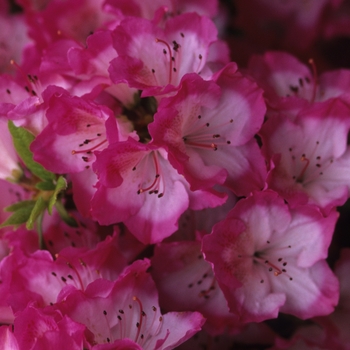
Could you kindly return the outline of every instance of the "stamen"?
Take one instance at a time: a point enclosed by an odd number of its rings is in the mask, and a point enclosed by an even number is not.
[[[277,265],[273,263],[269,260],[267,260],[257,253],[255,253],[253,257],[254,260],[260,263],[264,266],[269,266],[268,269],[269,272],[273,272],[273,274],[276,278],[277,277],[282,274],[284,274],[290,277],[287,273],[286,269],[282,269],[277,266]],[[284,259],[279,257],[278,262],[280,262]],[[287,264],[286,262],[281,265],[286,266]],[[262,282],[260,281],[260,283],[264,283]]]
[[[142,181],[140,182],[139,187],[136,194],[140,194],[149,191],[149,194],[157,194],[159,198],[163,197],[165,192],[164,182],[162,179],[162,172],[156,152],[152,152],[153,159],[155,170],[155,174],[154,178],[152,182],[149,186],[145,187],[142,187],[144,182]],[[161,183],[163,184],[163,188],[161,193],[159,193],[161,189],[160,190]],[[146,164],[145,166],[148,173],[148,165]],[[135,168],[136,169],[137,164],[133,169]]]
[[[201,67],[203,62],[202,61],[203,56],[200,54],[198,56],[199,61],[198,64],[196,71],[197,74],[199,74]]]
[[[24,87],[27,92],[33,96],[39,97],[40,103],[44,102],[39,91],[41,91],[41,85],[36,75],[32,77],[30,74],[25,74],[21,67],[13,60],[10,60],[10,64],[14,66],[20,73],[27,84],[29,85]]]
[[[70,263],[69,261],[66,261],[67,266],[73,270],[78,278],[79,284],[80,284],[80,288],[83,292],[85,290],[83,282],[79,272],[78,271],[75,266]],[[61,256],[64,260],[65,258]]]
[[[156,38],[155,40],[157,43],[161,43],[163,44],[167,47],[168,51],[164,50],[163,51],[164,54],[169,54],[169,62],[170,66],[169,71],[169,79],[168,83],[171,84],[172,78],[173,65],[172,52],[170,47],[168,43],[165,41],[161,39]]]
[[[302,163],[303,162],[306,162],[298,177],[296,179],[297,182],[302,182],[303,178],[304,175],[306,170],[310,163],[309,159],[307,158],[306,157],[304,153],[301,158]]]
[[[191,147],[210,149],[216,151],[220,145],[230,145],[232,141],[226,140],[220,133],[216,133],[223,128],[227,128],[233,121],[231,118],[228,122],[220,123],[222,124],[213,125],[208,122],[204,123],[199,122],[202,118],[202,116],[198,114],[198,122],[196,122],[192,125],[192,128],[188,130],[185,136],[183,136],[183,141],[188,145],[193,146]],[[208,132],[208,130],[212,130],[215,132]],[[215,139],[215,142],[212,140]]]
[[[110,340],[114,341],[112,335],[111,331],[111,327],[109,321],[107,317],[107,311],[105,310],[103,310],[103,314],[105,318],[107,325],[107,327],[109,331],[109,337],[107,337],[107,341],[108,343],[112,341]]]
[[[140,310],[139,323],[138,321],[136,325],[137,327],[137,331],[134,342],[135,341],[136,343],[138,339],[140,334],[143,320],[143,317],[142,317],[144,310],[143,312],[142,304],[140,300],[140,299],[135,296],[132,299],[137,302],[140,308]]]
[[[104,140],[96,145],[88,149],[80,150],[72,150],[71,153],[73,155],[80,153],[90,153],[94,150],[95,150],[102,145],[107,142],[107,139]],[[85,140],[84,143],[79,145],[80,146],[84,144],[87,144],[95,140]]]
[[[305,154],[301,156],[300,160],[305,163],[300,171],[298,176],[295,175],[291,177],[297,182],[301,183],[305,186],[306,184],[311,182],[318,178],[321,175],[323,175],[324,171],[328,169],[329,165],[330,167],[334,159],[329,160],[323,159],[323,157],[317,153],[318,147],[320,143],[319,141],[316,141],[314,145],[313,150],[309,153],[307,158]],[[295,161],[296,159],[295,154],[291,153],[292,160]],[[299,164],[296,162],[295,166],[298,170]],[[292,148],[289,148],[289,151],[292,152]],[[320,168],[322,168],[322,172],[320,172]]]
[[[315,63],[313,59],[309,59],[308,63],[311,65],[313,73],[313,92],[311,100],[312,104],[315,101],[317,89],[318,81],[318,76],[316,67]]]

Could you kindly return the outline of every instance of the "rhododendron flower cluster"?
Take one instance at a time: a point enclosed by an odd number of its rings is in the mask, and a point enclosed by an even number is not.
[[[0,0],[1,31],[0,44],[0,349],[104,350],[111,349],[350,349],[350,340],[346,327],[350,318],[349,243],[342,235],[350,194],[350,70],[327,61],[327,44],[341,35],[348,37],[350,22],[347,0],[254,0],[250,1],[117,0]]]

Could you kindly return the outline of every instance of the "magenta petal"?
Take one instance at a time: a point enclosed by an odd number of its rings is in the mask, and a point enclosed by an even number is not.
[[[49,170],[60,174],[65,173],[82,171],[87,167],[95,160],[94,151],[103,148],[107,145],[105,122],[112,113],[109,109],[103,106],[98,106],[81,98],[61,95],[62,96],[53,96],[50,101],[50,105],[46,115],[49,121],[48,125],[36,138],[31,145],[31,149],[34,154],[34,159]]]
[[[97,186],[97,190],[92,201],[92,215],[102,225],[124,222],[128,228],[142,243],[146,244],[158,242],[176,231],[178,218],[188,208],[189,202],[186,185],[187,184],[166,159],[167,155],[164,150],[150,145],[144,145],[131,139],[125,142],[115,143],[97,155],[97,160],[94,166],[100,180]]]
[[[0,326],[0,343],[3,347],[4,349],[9,350],[20,350],[18,343],[13,333],[10,328],[12,328],[12,326],[8,326],[2,325],[4,326]]]
[[[88,288],[85,294],[79,291],[71,292],[64,302],[58,305],[61,311],[77,322],[84,324],[94,335],[94,343],[102,344],[127,339],[127,343],[132,340],[144,349],[170,349],[183,342],[199,330],[204,321],[203,317],[198,313],[170,313],[163,315],[159,311],[157,290],[152,279],[146,271],[150,263],[146,261],[136,261],[124,270],[124,272],[114,284],[111,290],[108,286],[107,293],[103,292],[104,284],[95,283],[94,289]],[[122,341],[118,341],[117,346],[121,345]]]
[[[207,260],[213,264],[217,279],[227,299],[231,311],[239,315],[243,322],[260,322],[269,318],[276,318],[279,311],[292,314],[303,319],[331,313],[338,301],[338,284],[336,278],[323,259],[327,256],[327,252],[338,214],[334,211],[326,218],[314,207],[304,205],[291,210],[274,191],[257,192],[244,200],[238,202],[226,219],[215,225],[211,234],[203,238],[203,251]]]

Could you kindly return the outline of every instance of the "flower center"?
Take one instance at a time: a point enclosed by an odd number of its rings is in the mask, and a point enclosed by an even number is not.
[[[220,129],[229,127],[233,123],[233,119],[229,119],[229,121],[219,124],[213,125],[208,122],[202,122],[202,116],[198,115],[197,119],[197,123],[194,123],[193,127],[189,130],[188,130],[186,135],[182,138],[185,144],[197,148],[206,149],[210,149],[216,151],[222,146],[226,146],[231,144],[231,141],[226,139],[221,133],[217,133]]]
[[[159,198],[163,197],[165,192],[165,183],[163,179],[163,174],[158,157],[158,152],[153,151],[148,155],[142,158],[136,166],[134,166],[132,170],[134,171],[138,170],[140,173],[140,181],[138,187],[137,194],[148,192],[150,194],[155,194]],[[150,181],[149,172],[150,168],[153,168],[155,173],[154,177]],[[151,165],[149,163],[149,156],[152,156]]]
[[[256,251],[253,255],[244,255],[238,254],[238,260],[247,259],[252,259],[253,264],[258,264],[264,267],[268,272],[273,274],[273,276],[277,277],[281,275],[286,275],[291,282],[294,278],[288,274],[286,268],[288,263],[284,257],[282,256],[285,251],[290,249],[293,247],[290,245],[287,246],[277,247],[276,246],[268,247],[260,251]],[[260,283],[265,283],[264,275],[260,277]],[[272,242],[266,241],[267,245],[270,246]]]
[[[102,132],[97,132],[91,138],[87,138],[82,141],[82,142],[78,144],[78,149],[75,149],[71,151],[71,155],[82,154],[81,159],[85,162],[87,163],[92,161],[95,159],[92,157],[93,151],[103,148],[102,147],[107,141],[106,137],[104,136]],[[89,129],[95,125],[90,124],[86,124],[86,128]],[[87,148],[86,148],[88,144],[92,146]],[[87,165],[86,167],[87,169],[91,166]]]
[[[26,84],[24,87],[25,89],[28,93],[30,97],[33,96],[38,97],[40,103],[43,103],[42,92],[42,87],[37,75],[25,74],[21,67],[13,60],[10,61],[11,65],[12,65],[16,67],[23,77]],[[11,92],[8,88],[6,93],[11,94]]]
[[[141,300],[137,296],[133,296],[131,302],[124,308],[119,309],[117,312],[117,323],[115,326],[111,327],[109,318],[106,310],[103,311],[109,331],[110,335],[106,340],[108,343],[113,342],[117,339],[121,339],[128,338],[132,340],[136,343],[145,348],[150,340],[160,332],[162,326],[163,318],[157,308],[153,306],[146,312]]]
[[[175,40],[174,39],[170,45],[167,41],[157,38],[155,39],[156,43],[162,44],[164,46],[163,50],[163,54],[166,59],[166,62],[168,70],[168,83],[177,86],[183,76],[177,76],[181,64],[183,47],[184,47],[183,42],[185,39],[185,35],[182,33],[180,33],[180,39],[181,43]],[[187,67],[190,69],[194,68],[194,72],[199,74],[203,66],[202,62],[203,58],[202,54],[198,54],[198,63],[197,67],[191,67],[193,68]],[[155,85],[164,85],[160,83],[161,79],[158,79],[156,70],[152,67],[151,71],[154,77]]]
[[[65,284],[70,284],[74,285],[78,289],[84,291],[86,286],[97,278],[101,277],[97,269],[95,272],[89,268],[85,262],[79,257],[79,266],[77,267],[68,259],[63,256],[56,254],[57,262],[60,260],[60,264],[62,264],[62,260],[65,262],[63,262],[73,273],[64,274],[60,274],[60,277],[57,272],[53,271],[51,273],[52,276],[56,277],[60,284],[67,285]],[[97,271],[97,276],[95,275]],[[62,268],[59,269],[62,270]]]
[[[295,182],[305,185],[315,180],[320,176],[322,176],[325,170],[334,162],[333,157],[325,161],[321,155],[316,152],[320,143],[317,140],[313,149],[308,156],[305,152],[300,156],[302,157],[298,157],[294,154],[292,146],[289,148],[289,152],[291,155],[293,167],[295,169],[292,178]]]

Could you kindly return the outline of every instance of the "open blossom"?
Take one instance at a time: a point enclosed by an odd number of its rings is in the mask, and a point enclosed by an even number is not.
[[[27,254],[31,254],[37,250],[38,244],[37,233],[33,231],[29,231],[21,228],[15,231],[9,231],[7,227],[7,232],[3,234],[0,240],[0,277],[1,281],[0,288],[0,324],[13,324],[14,318],[14,311],[8,302],[9,293],[11,285],[11,276],[12,272],[11,270],[15,265],[13,258],[14,253],[17,257],[23,255],[23,251]],[[12,263],[8,264],[9,260],[12,260]],[[4,191],[4,192],[6,196],[6,191]],[[3,232],[6,229],[2,229]]]
[[[260,87],[264,89],[264,95],[266,99],[268,107],[268,113],[279,111],[298,110],[308,106],[311,103],[322,101],[337,97],[342,98],[346,101],[349,101],[350,74],[350,70],[344,69],[324,72],[317,77],[316,64],[312,59],[309,67],[287,52],[270,51],[262,55],[256,55],[252,56],[249,62],[248,71],[257,82]]]
[[[349,108],[340,99],[332,99],[325,102],[316,104],[304,109],[296,115],[293,121],[287,116],[280,114],[270,118],[263,126],[260,132],[263,144],[262,150],[268,162],[272,162],[271,169],[267,180],[269,187],[280,193],[291,205],[306,203],[316,204],[326,213],[335,206],[343,204],[349,196],[350,182],[350,150],[347,144],[347,135],[350,127]]]
[[[145,244],[159,242],[176,231],[180,215],[191,205],[188,184],[176,171],[167,160],[167,152],[163,149],[151,144],[142,144],[130,138],[128,141],[111,144],[108,148],[97,154],[97,159],[93,167],[97,174],[99,179],[96,192],[92,200],[91,208],[93,217],[102,225],[123,222],[138,239]],[[211,191],[203,191],[199,194],[202,198],[201,210],[207,198],[210,199],[208,206],[214,207],[225,202],[226,196],[217,195]],[[193,204],[198,206],[198,197]]]
[[[175,90],[186,73],[197,73],[209,77],[213,74],[208,65],[207,58],[211,44],[217,41],[217,31],[214,24],[206,17],[201,17],[194,13],[187,13],[168,20],[163,30],[150,21],[139,18],[125,18],[113,33],[114,46],[119,56],[112,61],[109,70],[112,81],[116,83],[126,83],[131,87],[143,90],[142,96],[152,96],[169,93]]]
[[[107,344],[100,349],[115,349],[115,347],[107,347],[108,343],[120,346],[124,345],[124,349],[129,349],[132,343],[137,344],[144,350],[167,349],[172,349],[186,340],[201,329],[204,319],[198,312],[189,312],[177,313],[173,312],[162,315],[159,308],[157,291],[151,277],[146,271],[150,264],[146,261],[136,261],[123,272],[119,279],[113,283],[102,280],[92,283],[85,292],[77,291],[72,291],[57,307],[63,314],[68,316],[76,322],[84,324],[93,335],[92,344]]]
[[[268,104],[274,107],[277,105],[279,109],[281,101],[287,101],[293,99],[292,103],[296,103],[296,97],[311,101],[316,98],[316,83],[309,68],[292,55],[284,52],[268,52],[263,55],[255,55],[250,58],[248,71],[257,82],[264,90],[264,94]]]
[[[279,311],[291,314],[303,319],[331,313],[338,301],[338,282],[325,261],[324,261],[338,214],[334,211],[326,218],[314,207],[304,205],[291,210],[273,190],[255,193],[246,199],[239,201],[229,214],[227,218],[215,225],[211,234],[204,237],[202,249],[206,259],[212,263],[217,280],[224,293],[231,311],[238,315],[243,322],[259,322],[266,319],[277,317]]]
[[[349,27],[350,0],[0,0],[0,235],[0,350],[164,350],[301,349],[350,350],[349,324],[350,320],[350,252],[342,247],[350,244],[343,225],[350,210],[350,68],[343,44],[348,42]],[[277,51],[287,47],[295,51]]]
[[[31,1],[19,0],[24,9],[26,19],[29,31],[29,36],[34,39],[37,46],[41,49],[45,49],[51,43],[58,40],[68,38],[79,42],[84,43],[87,37],[94,31],[107,25],[114,20],[114,16],[109,13],[102,12],[102,0],[78,0],[68,4],[66,1],[49,1],[46,6],[38,6],[38,9]]]
[[[65,290],[76,289],[85,290],[89,284],[97,279],[104,278],[107,280],[115,280],[126,265],[126,260],[121,253],[117,245],[117,235],[113,237],[107,237],[105,241],[98,243],[94,249],[66,247],[53,259],[49,252],[38,250],[31,254],[25,254],[18,249],[11,253],[2,263],[2,276],[3,283],[0,290],[1,293],[7,286],[9,293],[4,296],[7,303],[15,313],[23,311],[28,303],[34,304],[38,307],[44,307],[55,303],[62,298]]]
[[[63,173],[78,172],[90,167],[95,160],[94,150],[100,150],[106,147],[108,143],[105,124],[108,118],[114,119],[112,111],[105,107],[97,105],[93,102],[63,93],[65,94],[55,95],[51,97],[48,109],[46,115],[48,120],[48,124],[45,129],[41,132],[31,145],[31,149],[34,154],[34,159],[51,171],[58,173]],[[116,130],[114,142],[118,140],[118,133]],[[114,127],[117,131],[116,123]]]
[[[54,208],[51,216],[45,216],[43,224],[43,237],[47,248],[51,253],[53,255],[58,254],[63,248],[71,246],[72,247],[85,247],[91,249],[95,247],[101,240],[101,238],[98,233],[98,225],[94,221],[87,219],[81,217],[77,211],[70,212],[70,215],[75,218],[78,224],[78,227],[73,227],[62,221],[58,213]]]
[[[94,196],[91,205],[93,217],[101,224],[105,225],[120,222],[124,222],[130,231],[142,242],[147,244],[162,240],[176,230],[178,217],[187,209],[189,202],[185,187],[180,177],[167,161],[164,150],[160,150],[156,147],[145,145],[130,139],[128,141],[112,144],[105,150],[99,153],[94,168],[98,175],[99,179],[97,186],[97,191]]]
[[[192,189],[206,188],[219,184],[224,184],[230,188],[238,195],[247,195],[250,191],[261,189],[264,185],[266,171],[264,162],[254,136],[261,126],[265,111],[265,106],[262,96],[262,91],[254,83],[237,72],[237,66],[231,63],[214,76],[214,81],[206,81],[195,74],[189,74],[184,77],[177,95],[162,100],[160,104],[153,123],[149,125],[150,132],[156,142],[169,150],[169,160],[176,169],[189,181]]]
[[[55,350],[63,349],[78,350],[83,348],[85,326],[73,321],[68,316],[62,316],[59,311],[38,309],[29,304],[23,311],[19,312],[14,323],[14,338],[18,344],[18,348],[14,348],[13,350],[28,349],[34,349],[43,350],[49,348]]]
[[[117,57],[117,53],[112,44],[112,36],[110,31],[103,31],[101,30],[94,33],[87,38],[87,47],[71,47],[66,54],[69,65],[74,72],[73,76],[82,82],[78,84],[88,91],[88,89],[92,90],[98,88],[99,86],[127,106],[132,106],[134,103],[134,96],[137,92],[137,90],[129,87],[126,83],[113,84],[110,78],[108,70],[109,66],[111,60]]]
[[[35,135],[39,133],[46,124],[45,115],[46,104],[43,97],[43,89],[38,77],[29,74],[25,79],[21,78],[17,79],[10,77],[3,77],[0,80],[0,84],[2,88],[0,92],[1,96],[0,111],[0,115],[14,121],[17,126],[24,126]],[[54,87],[51,91],[59,88]]]
[[[229,312],[226,300],[216,280],[211,267],[209,263],[203,259],[203,256],[200,250],[200,241],[182,241],[184,242],[162,243],[157,245],[152,260],[152,275],[159,291],[160,303],[161,307],[168,311],[181,311],[188,310],[201,312],[206,319],[206,323],[202,327],[212,335],[217,335],[226,331],[229,333],[237,332],[242,326],[239,322],[237,315]]]

